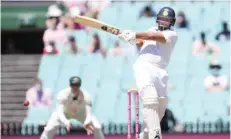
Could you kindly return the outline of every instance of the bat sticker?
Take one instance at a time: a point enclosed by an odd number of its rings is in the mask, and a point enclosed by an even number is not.
[[[106,26],[102,26],[101,29],[103,30],[111,33],[117,35],[119,34],[120,30],[115,28],[111,28]]]

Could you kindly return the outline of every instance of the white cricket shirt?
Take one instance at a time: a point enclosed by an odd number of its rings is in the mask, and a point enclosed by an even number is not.
[[[57,107],[56,111],[59,115],[60,119],[64,124],[68,122],[67,118],[68,119],[75,118],[77,117],[82,118],[86,117],[91,116],[91,99],[88,93],[84,92],[84,94],[82,90],[81,90],[78,96],[77,100],[73,100],[74,95],[73,94],[70,87],[67,88],[60,91],[57,97]]]
[[[171,54],[173,50],[176,43],[178,37],[176,32],[172,30],[165,30],[160,32],[164,33],[163,34],[167,42],[168,43],[163,43],[155,41],[149,40],[145,40],[143,45],[140,50],[139,55],[136,61],[134,67],[138,66],[138,67],[144,64],[150,64],[156,66],[160,68],[165,68],[168,66]],[[149,31],[158,32],[157,27],[155,27],[148,30]]]

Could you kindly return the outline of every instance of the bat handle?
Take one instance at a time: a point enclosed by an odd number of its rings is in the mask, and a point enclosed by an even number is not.
[[[118,31],[116,35],[118,35],[122,33],[121,29],[120,31]]]

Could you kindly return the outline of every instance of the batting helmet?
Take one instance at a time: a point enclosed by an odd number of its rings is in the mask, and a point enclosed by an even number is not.
[[[161,30],[171,29],[169,28],[172,26],[174,26],[176,20],[175,16],[175,12],[172,8],[168,7],[163,7],[159,12],[157,16],[157,20],[156,21],[158,25],[158,29]]]

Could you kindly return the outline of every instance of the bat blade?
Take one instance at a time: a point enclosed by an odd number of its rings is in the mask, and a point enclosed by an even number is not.
[[[98,20],[84,16],[76,16],[74,19],[75,22],[80,24],[94,28],[105,31],[109,33],[111,33],[115,35],[118,35],[120,33],[120,29],[111,25],[110,25]]]
[[[122,31],[118,28],[111,25],[110,25],[98,20],[84,16],[76,16],[74,19],[75,22],[80,24],[94,28],[105,31],[106,32],[116,35],[120,34],[121,32]],[[144,41],[145,40],[137,39],[136,42],[137,44],[142,43],[141,47],[143,45]]]

